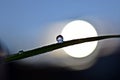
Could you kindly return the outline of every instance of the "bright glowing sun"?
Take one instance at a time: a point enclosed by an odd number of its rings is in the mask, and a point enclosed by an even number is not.
[[[75,39],[90,37],[97,36],[97,33],[95,29],[91,24],[86,21],[80,20],[74,20],[76,21],[69,22],[63,29],[61,34],[64,38],[64,41]],[[69,55],[73,57],[80,58],[85,57],[91,54],[95,49],[97,45],[97,41],[92,41],[94,42],[88,42],[84,43],[71,46],[63,48],[64,51]]]

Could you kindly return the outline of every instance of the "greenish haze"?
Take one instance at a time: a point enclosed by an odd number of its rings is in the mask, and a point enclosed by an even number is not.
[[[45,53],[46,52],[52,51],[60,48],[65,47],[72,45],[78,44],[86,42],[96,41],[105,39],[114,38],[120,38],[120,35],[106,35],[104,36],[90,37],[87,38],[77,39],[66,41],[65,41],[62,43],[57,43],[45,46],[38,48],[32,50],[26,51],[22,53],[21,54],[17,53],[13,55],[6,57],[5,60],[7,62],[13,61],[26,58],[32,56]]]

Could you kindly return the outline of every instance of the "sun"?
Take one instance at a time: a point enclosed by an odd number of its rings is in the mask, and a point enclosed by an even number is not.
[[[96,31],[94,27],[89,23],[87,21],[81,20],[74,20],[76,21],[72,21],[67,24],[63,29],[61,34],[64,38],[64,41],[75,39],[84,38],[89,37],[98,36]],[[94,42],[88,42],[84,43],[71,46],[67,47],[64,47],[63,50],[69,55],[73,57],[80,58],[82,58],[87,56],[91,54],[92,54],[92,53],[95,49],[97,47],[97,43],[99,42],[96,41],[92,41]]]

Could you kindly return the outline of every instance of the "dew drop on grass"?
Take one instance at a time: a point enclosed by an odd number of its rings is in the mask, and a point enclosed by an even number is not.
[[[20,54],[24,52],[25,51],[21,50],[18,52]]]
[[[59,43],[63,43],[63,36],[62,35],[58,35],[56,38],[57,42]]]

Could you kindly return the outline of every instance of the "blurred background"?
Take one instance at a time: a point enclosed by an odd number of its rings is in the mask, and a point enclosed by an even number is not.
[[[120,1],[118,0],[0,0],[0,58],[1,62],[0,67],[0,80],[41,80],[39,79],[48,80],[62,80],[66,79],[73,80],[112,80],[116,79],[119,80],[120,78],[120,51],[119,49],[120,39],[111,39],[103,41],[99,41],[98,45],[95,51],[88,57],[80,59],[73,58],[68,55],[61,49],[60,49],[40,55],[35,56],[20,60],[8,63],[2,62],[2,58],[6,56],[7,55],[11,55],[16,53],[21,50],[25,50],[24,51],[44,46],[49,44],[56,43],[56,36],[60,34],[65,25],[69,22],[73,20],[83,20],[87,21],[93,25],[97,31],[98,35],[116,34],[120,34],[120,14],[120,4],[119,6]]]

